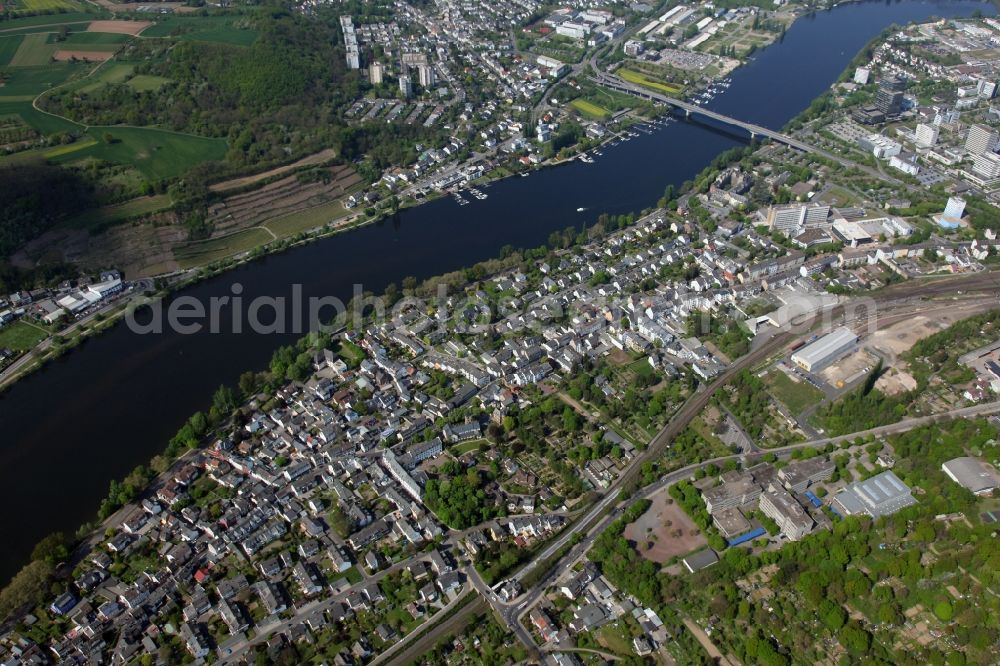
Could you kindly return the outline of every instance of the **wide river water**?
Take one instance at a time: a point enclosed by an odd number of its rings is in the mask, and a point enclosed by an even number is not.
[[[0,581],[5,581],[26,561],[35,542],[56,529],[71,533],[83,522],[92,518],[112,479],[118,479],[159,452],[191,413],[208,407],[212,392],[222,383],[233,385],[244,370],[265,368],[274,349],[295,339],[296,335],[175,334],[137,335],[120,324],[17,384],[0,398],[0,530],[5,544],[0,550]],[[677,185],[699,173],[717,154],[746,140],[735,134],[694,122],[676,122],[660,130],[603,150],[594,164],[575,162],[495,183],[485,190],[489,198],[462,207],[448,197],[402,212],[397,219],[363,228],[247,264],[181,292],[203,300],[231,293],[233,283],[241,283],[245,301],[260,295],[287,296],[298,283],[304,296],[331,295],[348,300],[356,283],[376,293],[406,276],[427,277],[451,271],[496,256],[502,246],[532,247],[544,244],[552,231],[594,222],[599,213],[623,214],[653,206],[669,182]],[[731,87],[708,105],[710,109],[778,130],[832,84],[857,52],[886,26],[938,17],[954,17],[996,13],[992,3],[966,0],[905,0],[848,4],[799,19],[781,41],[764,50],[733,75]]]

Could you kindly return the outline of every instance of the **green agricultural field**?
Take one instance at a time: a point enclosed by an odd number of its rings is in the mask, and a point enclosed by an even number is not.
[[[100,13],[93,13],[82,11],[68,13],[62,13],[55,15],[43,15],[18,18],[0,22],[0,34],[20,34],[34,32],[53,32],[56,26],[79,24],[87,24],[100,16]]]
[[[82,129],[81,125],[37,110],[32,107],[31,101],[12,101],[0,99],[0,115],[14,114],[19,116],[24,122],[38,132],[47,135],[62,132],[78,131]]]
[[[49,42],[61,44],[61,48],[80,47],[86,46],[88,50],[95,45],[121,45],[133,38],[131,35],[114,33],[90,32],[83,31],[79,32],[71,32],[61,41],[57,40],[58,36],[56,33],[52,33],[49,38]]]
[[[156,91],[167,83],[172,82],[169,78],[151,75],[140,74],[133,77],[127,82],[130,87],[137,92]]]
[[[33,97],[55,86],[60,85],[70,80],[75,76],[81,76],[94,67],[83,63],[57,62],[51,62],[41,66],[8,69],[6,83],[0,90],[0,94],[7,96],[16,96],[29,95]]]
[[[32,12],[47,12],[52,13],[81,11],[82,5],[72,0],[18,0],[19,9]]]
[[[213,139],[149,128],[93,127],[88,129],[88,134],[98,142],[91,147],[52,161],[63,163],[82,158],[95,158],[121,164],[132,164],[148,179],[155,180],[179,176],[195,164],[206,161],[223,159],[226,151],[225,139]],[[112,142],[106,141],[109,135]]]
[[[43,153],[46,159],[52,159],[70,154],[90,147],[96,145],[97,141],[90,137],[88,137],[79,141],[54,148],[49,149]]]
[[[246,46],[254,42],[258,36],[256,31],[239,28],[234,25],[238,18],[226,16],[192,17],[172,16],[159,21],[154,25],[146,29],[142,34],[143,38],[156,37],[172,37],[184,40],[212,42],[242,46]]]
[[[571,101],[570,105],[578,110],[586,116],[594,119],[603,120],[611,116],[611,112],[604,108],[586,100],[577,98]]]
[[[8,36],[0,36],[0,67],[8,65],[16,53],[23,39],[23,35],[10,35]]]
[[[41,341],[48,337],[46,333],[40,329],[23,321],[17,321],[0,328],[0,348],[8,348],[17,351],[26,351],[32,349]]]
[[[347,215],[347,211],[343,207],[340,201],[336,201],[307,209],[287,214],[270,220],[262,225],[274,233],[277,237],[281,238],[294,235],[300,232],[319,227]]]
[[[651,78],[645,74],[631,69],[624,68],[619,70],[615,73],[626,81],[669,95],[675,95],[681,92],[683,88],[677,85],[665,83]]]
[[[271,235],[262,229],[251,228],[220,238],[189,243],[176,249],[174,255],[180,267],[185,269],[205,265],[240,253],[249,251],[272,240]]]
[[[25,36],[9,63],[10,67],[21,67],[42,66],[50,64],[51,58],[57,47],[48,43],[48,33],[34,33]]]

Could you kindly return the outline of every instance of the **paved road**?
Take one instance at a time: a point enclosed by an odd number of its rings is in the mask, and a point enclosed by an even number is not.
[[[666,486],[688,477],[701,467],[739,457],[729,456],[697,463],[668,474],[642,490],[595,524],[595,520],[615,502],[621,489],[633,481],[640,472],[641,463],[655,458],[709,402],[713,393],[742,369],[752,367],[797,338],[807,338],[808,332],[797,335],[778,331],[764,343],[739,360],[705,389],[692,396],[650,444],[648,448],[606,492],[603,498],[582,518],[550,544],[513,577],[519,581],[542,565],[574,537],[583,534],[579,542],[524,594],[507,604],[490,591],[480,591],[521,642],[540,653],[534,638],[521,626],[521,619],[540,598],[546,586],[587,551],[597,537],[622,511],[624,506],[637,499],[647,497]],[[954,295],[961,290],[968,293],[984,290],[994,293],[1000,289],[997,276],[988,272],[949,278],[929,284],[902,283],[885,289],[870,298],[883,309],[880,322],[895,321],[894,317],[885,318],[887,309],[914,308],[913,297]],[[795,449],[843,439],[827,438],[759,452],[753,455],[760,456],[773,452],[779,455],[789,455]],[[901,431],[942,416],[913,419],[871,431],[883,434]],[[847,316],[850,311],[843,305],[837,305],[829,317],[831,322]],[[970,413],[988,413],[995,404],[966,408]],[[925,304],[924,308],[938,308],[940,304]],[[856,433],[845,437],[862,436],[867,433]]]
[[[817,147],[791,136],[766,127],[743,121],[682,100],[658,93],[628,82],[612,74],[605,73],[595,69],[596,76],[591,79],[606,87],[642,98],[658,101],[683,110],[687,115],[698,114],[725,124],[745,130],[754,138],[762,136],[804,152],[816,155],[840,164],[845,167],[859,169],[878,179],[889,182],[895,186],[913,190],[918,188],[892,177],[879,169],[875,169]]]
[[[56,333],[55,335],[66,336],[95,320],[98,315],[105,314],[110,310],[123,304],[127,305],[133,299],[143,298],[146,292],[154,289],[153,280],[146,278],[132,283],[129,291],[123,293],[117,298],[98,310],[91,313]],[[43,340],[35,347],[27,352],[0,373],[0,388],[16,380],[19,372],[39,354],[52,346],[54,336],[50,335]]]
[[[489,606],[483,599],[479,598],[470,602],[457,613],[441,622],[430,631],[408,645],[405,641],[401,645],[406,645],[405,649],[394,654],[389,663],[393,666],[405,664],[430,652],[439,641],[462,632],[468,624],[487,611]],[[382,663],[381,655],[371,666]]]
[[[252,648],[265,640],[270,636],[287,631],[294,625],[304,621],[306,617],[317,611],[325,612],[335,604],[343,601],[354,591],[362,587],[378,581],[391,574],[399,572],[409,565],[424,558],[418,557],[397,563],[370,576],[365,576],[362,581],[355,585],[349,587],[335,595],[307,602],[301,606],[295,607],[294,611],[290,617],[278,623],[257,627],[257,634],[253,640],[245,640],[233,646],[231,652],[220,659],[219,664],[237,664],[242,662]]]

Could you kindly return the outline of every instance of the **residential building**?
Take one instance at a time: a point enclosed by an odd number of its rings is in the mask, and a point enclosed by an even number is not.
[[[970,127],[966,140],[965,145],[966,150],[974,155],[981,155],[992,152],[997,145],[1000,135],[995,129],[983,125],[977,124]]]
[[[400,75],[399,80],[399,89],[404,99],[410,99],[413,95],[413,83],[410,75],[405,73]]]
[[[939,135],[939,126],[932,124],[921,123],[916,126],[915,135],[915,141],[917,145],[926,148],[933,147],[937,142]]]
[[[988,152],[974,156],[972,172],[987,179],[995,179],[1000,177],[1000,156],[992,152]]]

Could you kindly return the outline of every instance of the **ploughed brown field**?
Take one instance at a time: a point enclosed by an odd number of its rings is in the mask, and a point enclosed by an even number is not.
[[[94,32],[119,34],[138,35],[145,29],[154,23],[150,21],[134,21],[112,20],[100,20],[91,22],[87,28],[87,32]]]
[[[69,61],[74,59],[91,62],[103,62],[113,57],[114,53],[110,52],[104,52],[80,50],[57,50],[53,55],[53,59],[59,61]]]

